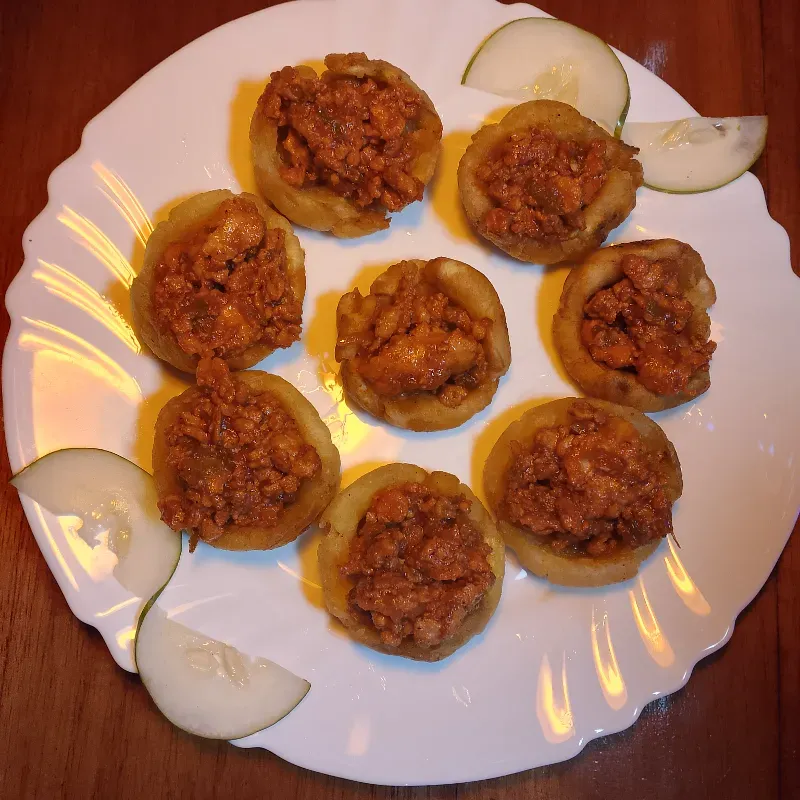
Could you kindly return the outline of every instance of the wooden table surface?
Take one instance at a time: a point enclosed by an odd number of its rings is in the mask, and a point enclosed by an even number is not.
[[[647,707],[632,730],[592,742],[573,761],[493,781],[440,788],[392,789],[357,784],[301,770],[263,751],[248,751],[183,735],[157,713],[137,678],[116,667],[97,632],[73,618],[34,541],[14,490],[7,486],[9,469],[3,445],[0,488],[0,798],[274,797],[287,800],[405,798],[520,800],[524,798],[743,798],[800,798],[800,542],[795,534],[762,592],[740,618],[730,644],[698,666],[686,689]],[[3,290],[22,264],[22,230],[45,205],[47,175],[78,147],[83,126],[143,74],[180,47],[217,26],[265,5],[254,0],[142,0],[138,2],[1,0],[0,5],[0,269]],[[769,114],[768,150],[757,166],[772,215],[791,233],[795,268],[800,247],[800,157],[798,153],[800,4],[795,0],[605,0],[541,0],[540,7],[599,35],[662,77],[704,115]],[[2,340],[8,331],[8,315],[2,313]]]

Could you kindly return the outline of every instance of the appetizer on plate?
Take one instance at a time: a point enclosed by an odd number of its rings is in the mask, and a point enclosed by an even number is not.
[[[276,349],[288,347],[300,337],[306,282],[303,251],[288,221],[252,194],[235,195],[227,190],[215,190],[192,196],[171,210],[168,220],[159,224],[148,239],[142,269],[130,288],[134,322],[140,337],[155,355],[180,370],[193,373],[204,353],[223,358],[231,369],[244,369],[257,363]]]
[[[329,431],[310,402],[293,386],[280,377],[256,370],[231,374],[221,359],[202,359],[197,372],[197,384],[165,404],[156,421],[153,460],[154,477],[162,519],[174,530],[190,532],[190,551],[201,540],[217,548],[232,550],[262,550],[276,548],[296,539],[320,514],[339,488],[340,458]]]
[[[497,124],[486,125],[475,134],[459,165],[458,181],[461,200],[468,218],[479,234],[513,257],[526,262],[549,264],[580,258],[601,245],[611,231],[627,218],[635,206],[637,188],[642,185],[642,169],[635,157],[638,151],[615,138],[567,104],[551,100],[535,100],[516,106]]]
[[[715,288],[698,253],[688,245],[672,239],[661,239],[606,247],[592,254],[567,277],[554,321],[554,343],[567,371],[575,382],[589,395],[650,412],[671,408],[690,401],[706,391],[710,385],[709,363],[717,345],[710,338],[710,320],[706,309],[716,301]]]
[[[446,658],[484,628],[499,603],[504,572],[504,545],[490,516],[472,492],[453,475],[443,472],[431,472],[409,464],[390,464],[368,473],[339,494],[324,513],[319,524],[326,530],[317,552],[326,607],[357,641],[382,652],[423,661],[437,661]]]
[[[437,257],[427,262],[420,260],[404,261],[391,266],[374,281],[366,298],[356,289],[342,297],[338,305],[336,358],[341,364],[341,379],[348,398],[374,416],[402,428],[421,431],[455,428],[491,403],[501,376],[510,368],[511,352],[504,310],[495,289],[482,273],[459,261]]]
[[[339,237],[360,237],[390,226],[387,212],[395,212],[422,198],[425,185],[431,180],[439,157],[442,123],[429,97],[401,70],[384,61],[368,59],[364,53],[330,54],[325,59],[326,71],[319,75],[309,66],[286,67],[273,73],[259,100],[251,123],[250,136],[256,181],[262,194],[293,222],[315,230],[328,231]]]
[[[672,506],[682,493],[682,477],[676,451],[659,426],[640,412],[604,401],[564,398],[531,409],[503,433],[486,460],[484,479],[486,496],[507,545],[513,549],[523,567],[553,583],[571,586],[602,586],[635,577],[641,562],[657,548],[662,538],[672,534]]]

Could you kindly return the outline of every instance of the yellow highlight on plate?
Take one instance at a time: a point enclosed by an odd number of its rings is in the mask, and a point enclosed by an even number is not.
[[[93,318],[127,346],[133,352],[138,354],[141,350],[139,342],[131,327],[107,299],[103,297],[98,291],[72,273],[55,264],[38,259],[40,268],[33,271],[33,278],[44,285],[48,292],[64,300]]]
[[[670,555],[665,557],[667,572],[675,590],[687,607],[694,613],[700,616],[707,616],[712,609],[689,575],[679,557],[671,537],[668,541]]]
[[[42,334],[27,330],[21,333],[18,340],[20,348],[38,351],[45,351],[84,369],[119,392],[135,404],[141,400],[142,394],[137,381],[130,375],[114,360],[80,336],[49,322],[22,317],[23,321],[32,327],[41,330]]]
[[[93,162],[92,169],[109,190],[101,189],[106,196],[115,206],[127,222],[140,242],[144,247],[154,227],[143,207],[131,189],[117,173],[107,168],[100,162]]]
[[[628,591],[635,621],[641,637],[649,654],[658,665],[665,668],[671,665],[675,661],[674,653],[669,642],[661,629],[650,603],[641,575],[637,581],[641,599],[641,606],[634,590]]]
[[[92,222],[68,206],[64,206],[63,211],[56,218],[76,235],[79,242],[105,265],[113,275],[127,287],[131,287],[135,274],[129,262],[108,237]]]
[[[575,735],[572,712],[569,697],[566,670],[566,654],[563,655],[560,687],[554,686],[553,675],[547,654],[543,656],[538,679],[536,704],[537,715],[544,735],[548,742],[555,743],[563,742]]]
[[[128,645],[134,641],[136,632],[135,626],[129,626],[117,632],[115,636],[118,646],[123,650],[127,649]]]
[[[95,613],[94,618],[102,618],[110,616],[132,605],[141,603],[143,598],[135,597],[131,597],[104,610]]]
[[[607,613],[603,613],[602,622],[598,623],[596,619],[594,605],[592,611],[591,639],[593,656],[596,672],[606,701],[612,709],[619,710],[624,706],[627,700],[627,690],[616,657],[612,642],[610,631],[610,626]],[[602,628],[604,636],[598,638],[598,628]]]
[[[322,418],[330,430],[333,443],[343,454],[355,451],[371,433],[371,427],[356,416],[346,403],[344,396],[344,391],[337,373],[326,370],[321,370],[320,375],[323,388],[335,403],[333,411]]]
[[[321,585],[320,584],[306,578],[298,572],[287,565],[282,561],[278,561],[277,566],[284,572],[307,586],[316,590],[321,590]]]

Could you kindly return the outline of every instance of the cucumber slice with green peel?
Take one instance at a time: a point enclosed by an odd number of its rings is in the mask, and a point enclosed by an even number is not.
[[[767,116],[715,118],[698,117],[666,122],[639,122],[626,124],[623,131],[624,141],[640,149],[638,159],[643,167],[645,184],[653,189],[675,193],[692,193],[708,191],[723,186],[739,177],[753,165],[764,149],[768,125]]]
[[[74,532],[91,547],[101,549],[112,565],[112,575],[129,593],[147,599],[167,583],[179,560],[181,551],[181,537],[161,521],[152,477],[127,459],[105,450],[76,448],[55,451],[38,459],[13,477],[11,482],[17,490],[56,515],[78,517]]]
[[[525,18],[510,22],[493,33],[482,43],[469,62],[462,77],[462,84],[517,100],[551,99],[566,102],[616,136],[620,134],[630,103],[630,89],[626,72],[615,52],[597,36],[564,21],[547,18]]]
[[[292,711],[308,693],[311,684],[278,665],[263,658],[252,658],[226,644],[203,635],[170,618],[155,597],[146,609],[136,634],[135,655],[140,677],[159,710],[175,725],[190,733],[210,739],[239,739],[271,726]]]

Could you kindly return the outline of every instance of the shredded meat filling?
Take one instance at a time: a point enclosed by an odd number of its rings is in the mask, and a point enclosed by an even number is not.
[[[471,612],[475,611],[495,580],[488,561],[490,548],[468,516],[470,502],[462,496],[452,497],[441,495],[421,484],[409,483],[388,488],[377,492],[350,545],[349,559],[341,571],[354,582],[348,598],[353,612],[376,628],[384,644],[397,648],[406,640],[423,647],[435,647],[455,634]]]
[[[614,369],[627,369],[635,371],[638,381],[647,389],[659,395],[670,395],[684,390],[695,373],[708,367],[717,343],[691,333],[687,328],[693,313],[693,306],[680,290],[675,262],[668,260],[651,260],[635,255],[625,255],[621,265],[626,277],[606,289],[599,290],[585,304],[581,338],[593,359]]]
[[[292,67],[286,67],[272,74],[263,99],[266,116],[277,123],[279,146],[285,164],[279,173],[285,182],[298,189],[321,185],[350,200],[361,209],[376,204],[393,212],[423,197],[423,183],[411,174],[418,149],[414,133],[420,120],[421,100],[420,94],[400,79],[379,82],[369,77],[360,78],[327,72],[320,77],[302,74]]]
[[[286,507],[293,503],[303,482],[316,476],[322,467],[317,450],[305,441],[294,419],[271,392],[258,392],[230,374],[224,360],[204,358],[197,369],[197,383],[201,392],[194,406],[182,412],[166,431],[168,450],[167,462],[177,473],[180,492],[163,498],[159,503],[162,519],[175,531],[187,530],[191,533],[190,551],[194,549],[199,538],[210,543],[220,537],[228,525],[266,527],[276,525]]]
[[[512,234],[544,241],[563,241],[576,231],[585,229],[584,209],[597,197],[607,176],[606,145],[602,140],[593,140],[587,145],[560,139],[551,131],[533,128],[526,132],[516,132],[496,148],[488,160],[479,167],[477,175],[487,195],[496,204],[484,216],[483,223],[489,233],[500,236]]]
[[[596,410],[586,402],[576,401],[570,409],[572,421],[568,424],[538,430],[529,446],[513,441],[513,458],[506,476],[505,512],[509,521],[526,529],[557,552],[575,552],[597,557],[613,554],[620,546],[637,547],[672,533],[671,503],[665,491],[666,481],[659,458],[647,450],[638,434],[629,423]]]
[[[451,408],[460,405],[471,391],[486,382],[489,371],[483,343],[491,327],[489,319],[474,321],[464,309],[424,280],[419,270],[410,269],[405,272],[395,295],[370,295],[365,301],[363,317],[347,321],[348,328],[338,343],[339,352],[346,352],[352,359],[353,367],[376,393],[390,398],[417,392],[434,392],[443,405]]]
[[[185,239],[169,244],[155,270],[152,301],[157,326],[164,332],[172,334],[183,351],[192,356],[209,352],[224,358],[239,354],[252,345],[266,343],[275,348],[287,347],[300,337],[302,309],[288,278],[284,234],[281,229],[269,229],[253,203],[241,197],[235,197],[224,201],[199,231]]]

